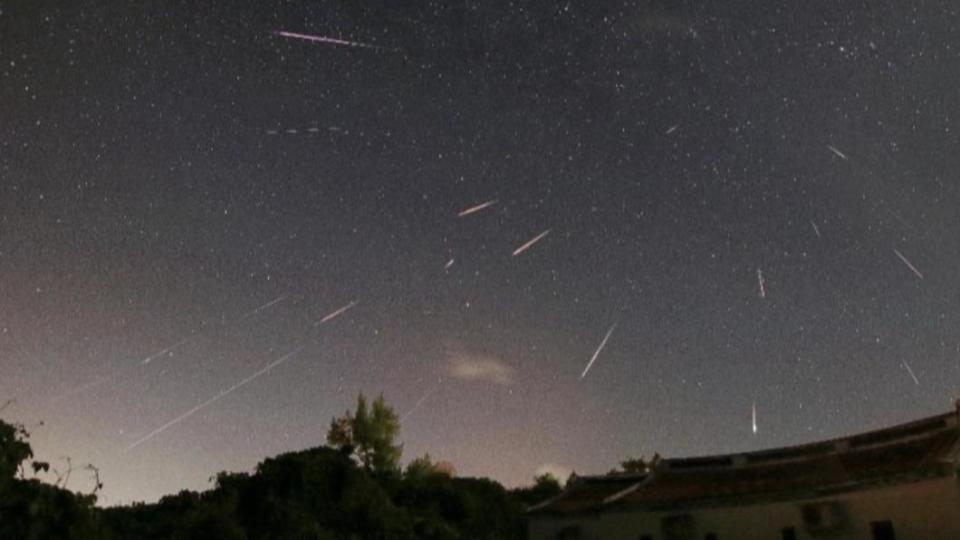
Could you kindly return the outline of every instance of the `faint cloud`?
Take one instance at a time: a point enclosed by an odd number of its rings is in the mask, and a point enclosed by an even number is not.
[[[454,378],[467,381],[484,381],[506,386],[513,384],[515,370],[504,362],[495,357],[487,355],[469,353],[461,351],[448,353],[447,373]]]
[[[555,463],[544,463],[537,468],[535,472],[535,477],[537,477],[545,474],[549,474],[558,480],[563,487],[573,471],[569,468]]]

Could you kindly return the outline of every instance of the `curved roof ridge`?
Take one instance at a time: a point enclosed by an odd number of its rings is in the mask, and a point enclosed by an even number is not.
[[[948,429],[958,429],[958,412],[951,411],[883,428],[840,437],[787,446],[752,451],[663,459],[662,465],[668,470],[675,471],[679,469],[700,469],[716,467],[737,466],[793,461],[848,451],[853,448],[864,448],[887,445],[932,435]]]

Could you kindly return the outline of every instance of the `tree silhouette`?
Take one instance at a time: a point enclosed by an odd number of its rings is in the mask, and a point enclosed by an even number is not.
[[[399,461],[402,454],[402,445],[394,444],[400,429],[399,417],[380,394],[369,408],[365,397],[361,392],[358,396],[355,412],[347,411],[344,416],[332,419],[327,435],[328,444],[348,454],[355,456],[367,471],[379,474],[392,474],[399,471]]]
[[[28,434],[23,426],[10,424],[0,421],[0,482],[5,482],[14,478],[22,463],[33,456],[31,447],[25,440]]]
[[[22,424],[11,424],[0,420],[0,538],[100,538],[96,513],[93,507],[96,498],[95,494],[85,495],[74,494],[58,486],[45,483],[36,478],[37,473],[50,471],[50,464],[31,460],[33,453],[27,439],[29,434]],[[28,465],[33,472],[34,478],[25,478]],[[101,486],[97,477],[97,489]]]
[[[621,462],[621,467],[624,472],[631,473],[645,473],[650,471],[660,460],[659,454],[655,453],[653,457],[648,461],[642,455],[638,458],[628,458]]]
[[[350,456],[355,449],[352,426],[353,421],[348,410],[343,417],[333,418],[327,435],[327,443],[332,447],[339,449]]]
[[[534,486],[518,488],[512,491],[512,495],[526,506],[530,506],[541,503],[557,495],[563,490],[560,481],[553,475],[549,473],[534,476]]]
[[[434,462],[431,458],[430,454],[428,453],[414,459],[408,464],[404,473],[406,478],[419,478],[435,476],[454,477],[455,471],[451,463],[445,462]]]

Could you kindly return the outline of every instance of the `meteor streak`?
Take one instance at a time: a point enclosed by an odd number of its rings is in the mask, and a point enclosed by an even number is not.
[[[305,34],[278,30],[273,32],[273,34],[281,37],[292,38],[315,42],[344,46],[381,50],[383,47],[365,43],[346,40],[330,37]]]
[[[263,375],[273,368],[281,364],[300,351],[302,347],[294,350],[275,361],[270,363],[265,367],[240,381],[229,388],[220,392],[211,398],[203,402],[151,432],[140,439],[136,441],[126,448],[125,452],[128,452],[146,442],[179,423],[196,413]]]
[[[901,260],[914,274],[918,276],[918,278],[923,279],[923,275],[907,258],[896,249],[892,249],[895,253]]]
[[[826,145],[826,149],[827,148],[836,155],[841,158],[848,161],[848,157],[842,152],[836,148],[830,145]]]
[[[400,421],[401,424],[414,412],[421,406],[424,401],[436,391],[436,388],[433,388],[426,393],[416,402],[414,406],[401,416]]]
[[[283,295],[259,307],[253,311],[258,312],[266,308],[284,300],[287,296]]]
[[[457,216],[459,218],[475,213],[494,205],[497,201],[496,199],[487,201],[466,209],[458,213]]]
[[[168,347],[145,358],[142,362],[143,365],[149,364],[153,360],[160,357],[169,352],[179,347],[191,339],[189,338],[185,338],[174,344]]]
[[[281,296],[258,307],[244,315],[240,320],[242,320],[248,317],[256,314],[265,309],[282,301],[286,298],[286,294]]]
[[[820,238],[821,236],[820,231],[818,227],[815,222],[811,220],[810,222],[817,237]]]
[[[586,366],[580,377],[581,381],[585,377],[591,367],[605,346],[608,340],[611,336],[616,327],[616,324],[614,324],[609,329],[598,347],[595,351],[590,360]]]
[[[517,256],[524,252],[542,239],[549,233],[551,232],[551,229],[547,229],[547,230],[541,233],[527,242],[522,245],[513,251],[512,255]]]
[[[358,301],[351,301],[350,303],[328,314],[322,318],[319,322],[315,323],[315,325],[319,325],[329,321],[341,315],[356,305]]]
[[[757,418],[756,403],[754,400],[752,407],[752,431],[755,435],[756,434],[758,430],[757,423]]]
[[[904,366],[915,383],[919,387],[920,383],[918,379],[909,365],[905,359],[903,363]]]
[[[762,273],[760,269],[758,269],[757,274],[759,286],[759,292],[760,298],[765,298],[766,295],[765,282],[763,278]]]

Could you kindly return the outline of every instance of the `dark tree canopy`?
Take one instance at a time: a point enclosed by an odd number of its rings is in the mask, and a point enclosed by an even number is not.
[[[27,433],[22,426],[9,424],[0,420],[0,483],[8,481],[14,478],[18,470],[23,462],[33,457],[32,449],[26,441]]]
[[[104,532],[99,528],[96,511],[93,507],[96,497],[92,495],[77,495],[55,485],[43,483],[36,479],[25,479],[25,465],[33,456],[33,451],[27,440],[29,434],[22,425],[12,424],[0,420],[0,538],[62,538],[91,539],[104,537]],[[28,464],[33,473],[49,470],[48,463],[34,461]]]
[[[332,419],[327,436],[328,444],[356,457],[367,471],[382,474],[392,474],[399,471],[399,463],[402,453],[402,446],[394,443],[400,431],[399,417],[380,394],[369,408],[365,397],[361,392],[358,396],[355,412],[347,411],[344,416]]]
[[[559,494],[563,489],[559,480],[550,473],[535,476],[533,487],[518,488],[512,492],[514,496],[526,506],[532,506],[545,501]]]
[[[365,538],[388,540],[521,540],[525,537],[524,512],[527,507],[559,493],[560,483],[550,475],[537,477],[532,487],[509,491],[491,480],[455,477],[450,463],[433,461],[428,453],[415,459],[399,474],[400,446],[395,443],[400,426],[397,416],[381,395],[371,404],[360,394],[355,412],[333,419],[328,436],[330,447],[323,446],[266,459],[251,473],[219,473],[212,489],[202,493],[187,491],[164,497],[158,503],[95,509],[96,495],[79,495],[53,485],[22,477],[32,468],[35,474],[48,468],[44,463],[30,461],[33,455],[24,427],[0,421],[0,539],[182,539],[278,539],[351,540]]]
[[[621,462],[621,467],[623,472],[634,473],[642,473],[649,472],[660,461],[660,455],[655,453],[651,459],[647,460],[642,456],[635,458],[630,457]]]
[[[439,475],[440,476],[452,477],[456,475],[451,464],[447,462],[434,462],[428,452],[422,456],[414,459],[408,464],[404,473],[407,478],[419,478]]]

